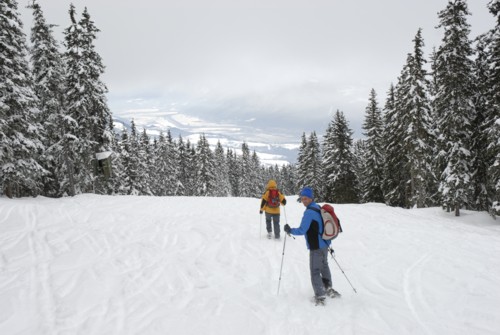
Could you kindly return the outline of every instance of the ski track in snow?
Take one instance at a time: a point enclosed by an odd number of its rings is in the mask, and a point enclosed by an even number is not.
[[[312,292],[309,275],[308,255],[303,237],[287,238],[283,257],[284,233],[280,241],[266,239],[265,219],[258,214],[259,200],[246,198],[155,198],[149,197],[80,195],[72,198],[0,199],[0,334],[289,334],[335,333],[341,334],[498,334],[500,302],[500,236],[500,226],[485,214],[464,211],[463,217],[455,218],[439,209],[407,210],[375,204],[335,206],[345,231],[333,244],[338,262],[359,293],[354,292],[333,260],[329,260],[335,288],[343,294],[341,299],[329,299],[325,307],[315,307],[310,301]],[[298,227],[304,207],[290,200],[280,223]],[[279,281],[282,258],[283,270]]]

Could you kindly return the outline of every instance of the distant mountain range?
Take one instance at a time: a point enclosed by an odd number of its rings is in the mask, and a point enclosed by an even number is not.
[[[210,122],[175,111],[162,111],[158,109],[138,109],[122,111],[114,115],[114,124],[116,132],[120,132],[126,129],[130,130],[130,123],[133,119],[139,132],[145,129],[150,137],[158,136],[162,130],[165,134],[169,128],[172,136],[176,141],[180,134],[185,142],[188,138],[193,145],[199,141],[200,134],[204,134],[213,149],[219,140],[224,148],[230,148],[238,154],[241,154],[241,146],[243,142],[247,143],[251,151],[255,151],[264,165],[279,165],[295,163],[301,139],[290,135],[287,130],[278,128],[264,129],[253,127],[251,120],[245,124],[219,123]]]

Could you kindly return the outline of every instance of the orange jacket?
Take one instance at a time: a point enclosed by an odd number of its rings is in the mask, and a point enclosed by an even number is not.
[[[277,189],[277,185],[276,181],[272,180],[270,180],[267,185],[266,190],[262,196],[261,207],[260,205],[260,210],[270,214],[280,214],[280,207],[271,207],[267,206],[268,198],[270,189]],[[280,204],[286,205],[286,199],[284,195],[279,191],[279,196]]]

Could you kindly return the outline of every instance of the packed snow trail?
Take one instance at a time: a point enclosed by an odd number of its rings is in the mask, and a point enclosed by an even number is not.
[[[335,287],[343,296],[339,299],[327,299],[325,307],[316,307],[311,303],[312,291],[309,275],[308,255],[303,237],[287,238],[279,296],[277,290],[283,250],[283,232],[281,241],[267,240],[264,219],[259,217],[259,199],[239,198],[149,197],[80,195],[72,198],[54,199],[44,198],[0,199],[0,334],[278,334],[334,333],[341,334],[498,334],[500,309],[500,224],[484,213],[464,211],[462,217],[457,218],[437,208],[407,210],[376,204],[334,206],[345,230],[333,243],[337,260],[359,293],[354,292],[334,262],[329,260]],[[304,208],[290,196],[285,215],[281,215],[281,227],[287,222],[293,227],[298,227]]]

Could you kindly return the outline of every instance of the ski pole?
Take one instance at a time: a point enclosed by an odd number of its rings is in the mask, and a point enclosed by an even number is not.
[[[334,260],[341,271],[350,285],[353,289],[355,293],[357,293],[356,289],[354,287],[351,283],[350,281],[341,267],[334,256],[334,252],[332,248],[329,247],[328,249],[333,259]]]
[[[282,258],[281,263],[280,271],[279,282],[277,291],[277,295],[279,295],[280,286],[282,273],[283,264],[285,248],[286,242],[286,238],[287,234],[285,234],[283,246]]]
[[[261,237],[262,223],[262,213],[260,213],[260,217],[259,228],[260,226],[259,233],[259,239],[261,239],[262,235]]]

